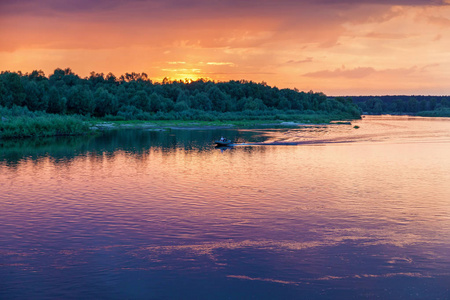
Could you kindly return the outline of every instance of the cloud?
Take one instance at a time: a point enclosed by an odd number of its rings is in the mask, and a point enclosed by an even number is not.
[[[205,64],[215,66],[227,66],[234,67],[235,65],[234,63],[230,62],[208,62]]]
[[[307,58],[300,60],[290,60],[285,63],[287,64],[301,64],[308,63],[313,61],[313,57],[307,57]]]
[[[359,67],[351,69],[346,69],[345,66],[332,70],[322,70],[303,74],[302,76],[306,77],[321,78],[339,78],[356,79],[360,79],[372,76],[376,76],[382,78],[388,79],[389,78],[403,78],[408,76],[415,75],[428,72],[430,68],[434,68],[439,66],[439,64],[430,64],[420,67],[414,66],[407,68],[400,68],[380,69],[378,70],[372,67]]]
[[[364,22],[370,19],[374,20],[387,14],[393,4],[417,5],[422,4],[430,5],[430,1],[376,1],[347,1],[336,3],[331,1],[293,0],[250,0],[246,1],[186,0],[151,1],[141,0],[124,1],[116,0],[43,0],[39,1],[23,0],[2,0],[0,6],[0,26],[8,29],[0,31],[0,37],[3,42],[0,50],[13,51],[21,48],[100,49],[138,45],[151,45],[155,47],[165,47],[184,41],[184,46],[219,48],[278,47],[291,42],[317,45],[323,48],[330,48],[336,46],[340,37],[348,31],[343,24],[350,22]],[[439,1],[432,4],[439,5]]]
[[[263,7],[298,6],[313,5],[317,4],[324,5],[338,5],[342,4],[359,5],[357,4],[365,5],[369,4],[384,5],[394,5],[415,6],[420,5],[433,6],[448,5],[450,1],[442,0],[343,0],[338,2],[333,0],[280,0],[276,1],[270,0],[230,0],[226,1],[212,0],[168,0],[164,1],[150,0],[130,0],[126,1],[116,0],[98,0],[94,1],[90,0],[39,0],[39,7],[49,7],[54,9],[67,10],[83,10],[114,8],[123,4],[128,5],[139,5],[169,7],[175,9],[188,9],[192,8],[197,9],[201,7],[222,7],[251,8]],[[36,0],[2,0],[2,7],[23,7],[30,6]]]
[[[342,0],[337,3],[343,4],[348,4],[355,5],[360,4],[364,5],[370,4],[381,5],[385,5],[398,6],[396,5],[405,6],[438,6],[449,5],[448,0]],[[335,1],[331,0],[319,0],[319,3],[330,4],[336,3]]]
[[[450,19],[445,17],[434,16],[430,16],[428,19],[429,23],[440,26],[441,27],[447,28],[450,27]]]
[[[442,35],[441,34],[437,34],[432,40],[433,41],[440,41],[442,39]]]
[[[411,34],[393,33],[385,33],[375,32],[371,32],[367,34],[364,36],[368,38],[383,39],[403,39],[408,38],[413,36],[415,36]]]
[[[448,31],[450,25],[448,1],[402,0],[346,0],[342,1],[320,0],[232,0],[228,1],[210,0],[175,0],[157,1],[135,0],[128,1],[118,0],[0,0],[0,70],[10,69],[28,71],[43,69],[47,74],[60,66],[70,66],[82,76],[93,70],[106,73],[110,71],[119,74],[131,71],[145,71],[153,76],[162,78],[175,72],[192,73],[201,76],[209,74],[219,80],[237,79],[263,80],[272,85],[305,89],[322,90],[326,93],[340,89],[355,89],[355,80],[371,78],[371,82],[356,85],[361,88],[369,85],[372,90],[392,82],[406,85],[401,78],[406,75],[418,87],[426,84],[431,87],[441,84],[440,91],[447,90],[444,78],[449,78],[448,50],[450,46]],[[419,67],[410,68],[411,60]],[[418,77],[426,72],[429,79]],[[382,79],[385,75],[391,82]]]
[[[184,73],[188,74],[197,73],[201,72],[201,69],[194,68],[190,69],[185,68],[181,68],[179,69],[162,69],[162,71],[169,72],[180,73]]]
[[[369,67],[360,67],[352,69],[339,68],[331,71],[329,70],[324,70],[307,73],[306,73],[301,76],[308,77],[332,78],[334,77],[357,78],[361,78],[366,77],[376,72],[375,68]]]

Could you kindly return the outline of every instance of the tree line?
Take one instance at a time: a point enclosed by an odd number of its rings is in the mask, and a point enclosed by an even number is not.
[[[393,96],[359,96],[351,97],[352,101],[357,104],[363,113],[374,114],[408,114],[444,116],[450,116],[450,96],[426,96],[422,95],[412,96],[407,96],[395,95]]]
[[[63,69],[57,68],[48,78],[41,70],[28,73],[3,71],[0,75],[0,106],[11,108],[15,106],[25,107],[31,111],[40,111],[53,114],[72,115],[129,120],[134,119],[158,119],[195,118],[199,116],[209,116],[203,112],[220,113],[234,113],[251,112],[272,113],[283,112],[335,114],[343,118],[360,118],[360,110],[351,100],[343,98],[331,98],[320,92],[303,92],[296,89],[281,89],[269,86],[265,82],[257,83],[245,80],[222,82],[216,82],[204,79],[172,81],[166,78],[161,82],[153,82],[146,73],[127,73],[118,77],[110,73],[106,74],[91,72],[89,77],[81,78],[69,68]]]

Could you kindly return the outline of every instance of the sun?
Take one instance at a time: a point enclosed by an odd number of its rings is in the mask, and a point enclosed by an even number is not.
[[[163,83],[168,83],[178,81],[185,82],[183,83],[189,84],[193,82],[197,81],[201,79],[208,81],[214,81],[213,79],[207,76],[201,76],[201,74],[192,74],[187,73],[183,74],[179,73],[181,74],[176,74],[173,76],[167,76],[163,78],[157,78],[157,81],[159,81]]]

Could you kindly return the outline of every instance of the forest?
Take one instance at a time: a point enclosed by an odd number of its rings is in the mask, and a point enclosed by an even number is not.
[[[145,121],[168,120],[234,121],[243,120],[289,120],[317,122],[328,122],[332,120],[357,119],[361,117],[361,113],[374,114],[407,114],[429,116],[450,116],[450,97],[442,96],[375,96],[329,97],[320,92],[305,92],[294,89],[281,89],[269,86],[264,82],[259,83],[243,80],[233,80],[226,82],[219,82],[203,79],[193,80],[171,80],[166,78],[161,82],[153,82],[146,73],[126,73],[118,77],[110,73],[106,74],[91,72],[89,76],[82,78],[76,74],[69,68],[63,69],[57,68],[48,78],[41,69],[29,73],[2,71],[0,75],[0,137],[50,136],[79,134],[88,131],[89,127],[86,121],[92,120],[113,121],[124,121],[141,120]]]
[[[0,106],[10,109],[15,106],[26,107],[29,111],[63,115],[77,115],[115,120],[174,120],[178,119],[189,120],[208,120],[241,118],[246,116],[255,118],[267,116],[305,114],[333,115],[336,119],[352,119],[361,117],[359,109],[349,100],[329,98],[324,93],[302,92],[297,90],[272,88],[265,83],[246,81],[213,82],[205,79],[178,81],[171,81],[166,78],[160,83],[154,82],[144,73],[127,73],[119,77],[109,74],[91,72],[89,77],[81,78],[69,68],[63,69],[58,68],[48,78],[41,70],[23,74],[19,72],[1,72],[0,77]]]
[[[365,114],[403,114],[423,116],[450,117],[450,96],[425,96],[421,95],[415,96],[407,96],[395,95],[393,96],[359,96],[347,97],[347,99],[354,102],[361,110]]]

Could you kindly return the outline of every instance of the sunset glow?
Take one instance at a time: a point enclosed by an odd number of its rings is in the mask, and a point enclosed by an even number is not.
[[[289,0],[235,1],[177,0],[163,1],[79,1],[69,0],[17,1],[8,0],[0,2],[0,70],[29,72],[42,69],[48,77],[56,69],[69,67],[82,77],[88,76],[91,71],[107,73],[111,72],[118,76],[127,72],[146,72],[153,81],[161,81],[165,77],[178,80],[205,78],[220,81],[247,79],[259,82],[264,81],[273,86],[321,91],[329,95],[384,94],[416,94],[449,95],[448,80],[450,73],[450,7],[447,1],[404,0],[390,1],[349,0],[338,2],[327,1]]]

